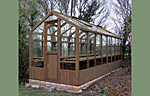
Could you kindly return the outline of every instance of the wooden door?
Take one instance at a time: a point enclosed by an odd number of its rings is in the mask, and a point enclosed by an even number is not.
[[[50,25],[47,25],[52,23],[50,22],[46,22],[45,20],[44,27],[44,50],[45,48],[44,52],[45,56],[44,54],[45,58],[44,56],[45,66],[45,77],[47,81],[53,81],[51,82],[57,81],[57,76],[58,78],[57,73],[58,73],[57,70],[58,72],[57,68],[58,70],[57,65],[57,50],[54,50],[54,46],[56,49],[57,45],[57,41],[53,40],[48,40],[50,39],[46,36],[50,36],[48,35],[52,33],[48,33],[48,26]],[[47,48],[51,48],[51,50],[50,50]],[[53,36],[52,37],[53,39]]]
[[[47,55],[47,67],[46,65],[47,69],[46,67],[47,71],[46,69],[47,76],[47,80],[50,81],[57,81],[57,54],[51,54],[50,51]]]

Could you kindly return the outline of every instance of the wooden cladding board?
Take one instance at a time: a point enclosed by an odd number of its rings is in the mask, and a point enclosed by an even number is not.
[[[112,63],[104,64],[93,67],[87,69],[81,70],[79,72],[79,85],[80,85],[94,79],[103,75],[120,67],[121,65],[121,60],[113,62]]]
[[[31,66],[32,76],[31,78],[34,79],[45,80],[45,69],[44,68],[32,67]]]
[[[57,55],[47,55],[47,59],[48,63],[47,61],[47,67],[46,65],[47,69],[46,71],[47,75],[47,80],[51,80],[49,81],[53,80],[51,81],[57,81]]]
[[[61,80],[57,82],[67,84],[76,85],[76,71],[68,70],[60,70],[60,76],[57,78],[61,78],[58,80]]]

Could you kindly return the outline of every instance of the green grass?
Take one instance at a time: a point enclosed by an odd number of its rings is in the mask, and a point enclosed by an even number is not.
[[[71,96],[72,93],[70,92],[68,92],[60,90],[58,91],[59,90],[55,90],[52,92],[43,92],[42,89],[32,88],[19,87],[19,96]]]

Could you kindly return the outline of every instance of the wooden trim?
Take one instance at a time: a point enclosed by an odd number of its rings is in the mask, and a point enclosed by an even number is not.
[[[43,40],[35,39],[37,40],[32,40],[32,42],[43,42]]]
[[[112,61],[112,36],[111,38],[111,63]]]
[[[33,32],[39,25],[40,27],[40,23],[41,24],[50,16],[54,14],[52,13],[48,13],[45,17],[32,28],[29,33]]]
[[[43,56],[43,50],[44,52],[43,48],[44,46],[43,45],[43,41],[42,44],[42,58]],[[43,35],[42,36],[42,41],[43,39]],[[43,34],[43,32],[41,33]]]
[[[59,13],[58,13],[54,11],[53,10],[53,14],[59,18],[66,21],[66,22],[75,27],[79,28],[79,26],[73,23],[67,19],[57,14],[61,14]]]
[[[96,66],[96,38],[97,34],[95,32],[94,41],[94,54],[95,52],[94,61],[94,66]]]
[[[57,52],[47,52],[47,55],[57,55]]]
[[[103,64],[103,60],[102,55],[103,57],[102,49],[103,51],[102,46],[102,35],[100,35],[101,37],[101,42],[100,40],[101,44],[101,64]]]
[[[87,56],[87,68],[89,68],[89,43],[88,42],[89,42],[88,38],[87,38],[87,46],[86,50]],[[87,31],[87,37],[88,37],[89,33]]]
[[[106,36],[112,37],[120,39],[123,39],[121,37],[117,37],[106,34],[95,31],[89,30],[90,29],[81,28],[80,26],[79,30],[92,32],[93,33],[100,34]]]
[[[76,63],[76,61],[59,61],[62,63]]]
[[[68,55],[70,55],[70,43],[68,43]],[[69,41],[70,41],[70,40],[69,39]]]
[[[54,20],[49,20],[45,21],[45,23],[50,24],[52,24],[50,22],[54,23],[52,22],[57,23],[58,19],[52,19]]]
[[[60,37],[61,29],[61,25],[60,21],[62,20],[58,19],[57,28],[58,32],[57,33],[57,65],[58,63],[57,72],[57,80],[60,81],[59,79],[60,73],[60,60],[61,48],[60,49],[61,45],[61,42],[60,44],[61,38]],[[61,78],[60,77],[60,79],[61,79]]]
[[[116,37],[115,39],[114,50],[115,58],[114,58],[116,62]]]
[[[57,43],[57,41],[53,40],[47,40],[45,41],[50,42]]]
[[[33,61],[45,61],[43,60],[39,60],[33,59]]]
[[[34,33],[34,32],[31,34],[39,35],[43,35],[43,31],[42,33]]]
[[[60,56],[60,58],[67,58],[72,57],[76,57],[76,55],[71,55],[69,56]],[[79,55],[79,57],[83,56],[87,56],[87,54],[81,54],[83,55]],[[88,54],[88,56],[93,56],[95,54]],[[97,53],[96,55],[98,55]]]
[[[78,86],[79,82],[79,30],[80,29],[76,28],[76,47],[75,45],[76,49],[75,47],[76,52],[75,50],[76,54],[76,81],[77,81],[76,83]]]
[[[106,63],[108,63],[108,36],[106,36]]]
[[[118,61],[119,59],[119,38],[118,40]]]
[[[77,42],[73,42],[63,41],[59,41],[62,43],[72,43],[72,44]]]

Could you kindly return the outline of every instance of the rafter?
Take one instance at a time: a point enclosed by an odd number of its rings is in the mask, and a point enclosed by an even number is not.
[[[71,26],[71,27],[61,34],[62,37],[63,35],[64,34],[74,26]]]
[[[75,35],[75,31],[69,35],[68,38],[71,38],[74,33]]]
[[[66,22],[62,24],[61,27],[62,27],[67,24]],[[57,31],[57,30],[53,32],[52,35],[53,36]]]
[[[78,39],[81,39],[88,34],[84,34],[83,36]]]

